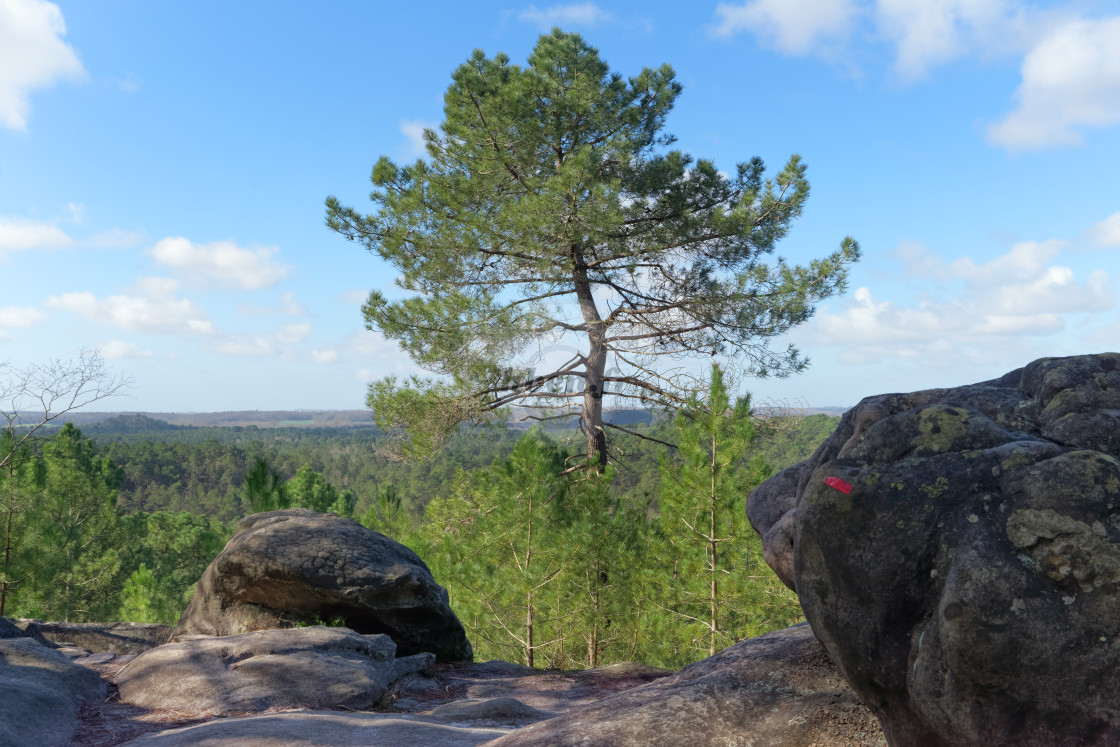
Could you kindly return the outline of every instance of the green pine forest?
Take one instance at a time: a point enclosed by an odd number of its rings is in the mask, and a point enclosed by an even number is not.
[[[622,433],[605,472],[560,476],[566,462],[584,446],[577,429],[498,426],[459,431],[432,457],[422,462],[396,461],[382,454],[385,435],[370,427],[286,428],[173,426],[141,415],[121,415],[79,429],[67,423],[16,454],[0,475],[0,616],[77,621],[176,622],[205,566],[219,553],[241,517],[256,511],[300,506],[353,518],[415,549],[447,590],[480,660],[503,659],[547,668],[578,669],[627,660],[674,668],[697,661],[737,641],[798,622],[800,607],[761,560],[761,544],[744,517],[745,494],[769,474],[807,457],[836,426],[836,417],[769,418],[752,415],[749,399],[730,397],[716,368],[706,400],[693,399],[674,416],[636,418],[625,427],[654,441]]]

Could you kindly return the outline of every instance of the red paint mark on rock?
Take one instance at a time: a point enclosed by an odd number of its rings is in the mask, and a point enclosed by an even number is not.
[[[846,494],[850,493],[853,487],[847,482],[842,479],[835,477],[829,477],[825,479],[825,484]]]

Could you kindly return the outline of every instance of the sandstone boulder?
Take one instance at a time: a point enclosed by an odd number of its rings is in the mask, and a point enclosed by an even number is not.
[[[64,644],[92,652],[109,652],[116,655],[137,654],[169,641],[173,630],[169,625],[126,622],[72,623],[66,622],[47,622],[35,619],[20,619],[15,624],[31,634],[38,634],[56,645]]]
[[[757,531],[770,543],[766,558],[798,595],[810,625],[857,693],[877,715],[893,745],[1103,745],[1120,743],[1120,558],[1120,353],[1038,360],[999,379],[965,387],[870,397],[848,412],[811,459],[765,482],[750,497],[747,510]]]
[[[804,624],[741,642],[709,658],[688,666],[675,674],[605,698],[552,719],[521,728],[493,742],[493,747],[676,747],[680,745],[786,745],[790,747],[822,745],[833,747],[880,747],[886,743],[872,713],[856,699],[808,626]]]
[[[436,583],[424,562],[408,548],[353,521],[304,509],[293,509],[256,514],[242,519],[229,543],[205,571],[175,631],[176,636],[195,634],[224,635],[337,620],[359,633],[390,635],[402,655],[431,651],[441,660],[470,660],[473,654],[463,627],[449,606],[447,591]]]
[[[430,669],[435,659],[431,653],[395,658],[396,646],[387,635],[361,635],[347,628],[314,627],[263,631],[223,637],[206,637],[163,645],[138,655],[117,674],[121,702],[139,706],[220,715],[285,707],[362,709],[372,707],[381,700],[390,684],[402,676]]]
[[[96,672],[70,662],[68,658],[56,651],[45,647],[30,637],[14,637],[0,640],[0,745],[34,745],[38,747],[64,746],[70,744],[70,738],[77,724],[78,705],[83,700],[100,701],[104,696],[104,685]]]

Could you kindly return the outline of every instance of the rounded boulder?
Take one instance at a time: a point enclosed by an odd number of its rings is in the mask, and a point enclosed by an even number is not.
[[[301,508],[255,514],[242,519],[230,541],[203,573],[190,604],[182,614],[174,634],[176,638],[191,635],[219,636],[311,624],[340,624],[363,634],[386,634],[394,641],[401,656],[430,651],[441,660],[472,660],[472,650],[462,625],[450,607],[447,591],[436,583],[425,563],[407,547],[352,520]]]

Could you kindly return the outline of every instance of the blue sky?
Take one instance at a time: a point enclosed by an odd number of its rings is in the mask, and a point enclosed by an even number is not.
[[[165,411],[363,407],[366,381],[416,370],[395,345],[363,329],[359,305],[370,289],[392,287],[393,270],[325,228],[323,200],[332,193],[351,205],[367,207],[369,169],[380,155],[415,159],[422,127],[438,125],[450,74],[476,47],[523,62],[540,34],[555,25],[580,33],[624,76],[668,62],[685,88],[667,124],[681,148],[726,170],[757,154],[775,171],[795,152],[806,160],[813,191],[803,215],[777,252],[794,263],[824,256],[850,233],[865,250],[844,297],[831,299],[789,337],[814,361],[808,373],[788,379],[744,381],[759,400],[786,399],[817,406],[850,405],[871,394],[982,381],[1041,357],[1120,349],[1120,6],[1115,2],[1022,3],[1011,0],[750,0],[745,3],[574,3],[188,2],[0,0],[0,360],[23,366],[97,347],[115,371],[133,377],[131,396],[97,404],[97,409]]]

